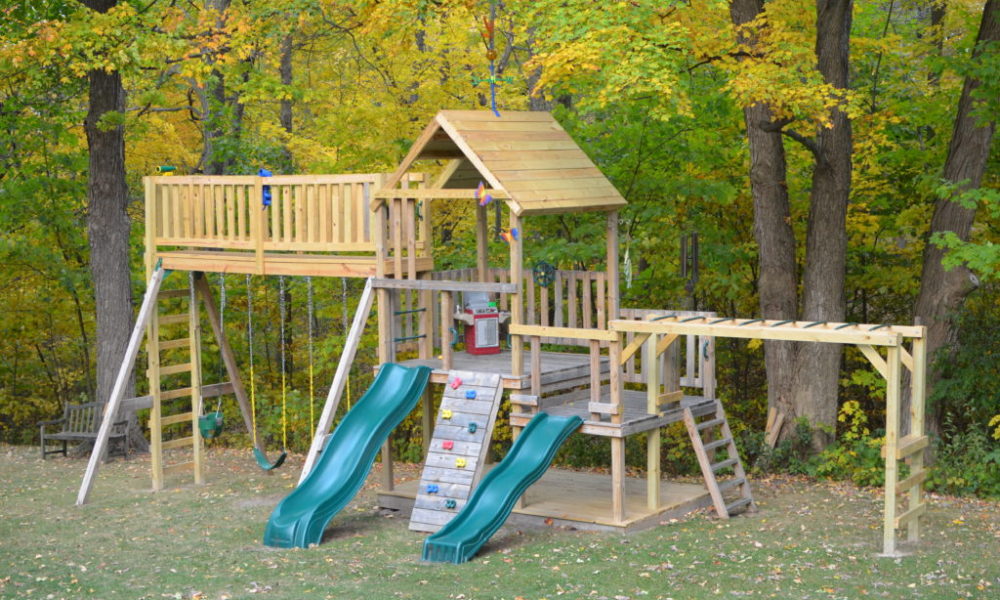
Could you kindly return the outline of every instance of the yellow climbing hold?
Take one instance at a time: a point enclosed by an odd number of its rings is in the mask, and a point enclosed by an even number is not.
[[[451,419],[453,415],[452,411],[448,409],[446,409],[442,411],[442,417],[445,419]]]
[[[465,458],[457,458],[455,462],[457,468],[463,468],[465,467],[467,463]]]

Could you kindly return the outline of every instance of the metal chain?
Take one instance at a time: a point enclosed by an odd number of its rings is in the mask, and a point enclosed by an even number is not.
[[[287,431],[286,408],[286,350],[285,327],[286,312],[285,291],[285,281],[284,276],[279,276],[279,321],[281,377],[282,425],[282,445],[283,450],[287,449]]]
[[[308,348],[309,404],[310,426],[310,431],[315,430],[314,405],[314,297],[312,276],[306,278],[307,288]]]

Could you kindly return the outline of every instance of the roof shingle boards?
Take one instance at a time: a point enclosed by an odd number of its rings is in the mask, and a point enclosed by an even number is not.
[[[492,187],[506,190],[511,197],[509,204],[519,215],[564,212],[615,210],[626,205],[626,201],[549,112],[524,112],[508,111],[497,117],[488,111],[440,111],[434,121],[441,128],[414,150],[401,167],[409,168],[409,161],[426,158],[452,157],[453,148],[465,156],[468,162],[461,171],[464,179],[468,179],[468,166],[473,167]],[[447,133],[450,140],[442,139],[441,132]]]

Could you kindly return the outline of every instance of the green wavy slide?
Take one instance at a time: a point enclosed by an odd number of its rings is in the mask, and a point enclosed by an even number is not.
[[[481,547],[506,521],[516,501],[530,485],[537,481],[548,468],[557,450],[569,435],[583,424],[578,416],[558,417],[543,412],[536,415],[524,429],[505,458],[485,476],[463,509],[438,532],[425,539],[422,556],[424,561],[462,563],[471,559]]]
[[[265,528],[263,543],[268,546],[287,548],[318,544],[328,523],[356,494],[368,476],[378,451],[391,432],[414,408],[427,385],[431,371],[428,367],[409,368],[393,363],[383,364],[375,380],[355,405],[343,418],[331,436],[312,470],[299,486],[280,502],[274,510]]]

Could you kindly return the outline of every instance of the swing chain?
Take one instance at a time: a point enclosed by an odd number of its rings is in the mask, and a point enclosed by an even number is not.
[[[279,276],[279,315],[280,355],[281,372],[282,420],[282,444],[283,450],[287,448],[286,394],[286,350],[285,323],[287,312],[285,294],[286,292],[284,276]]]
[[[314,297],[312,276],[306,278],[307,288],[308,350],[309,372],[309,397],[310,431],[315,430],[314,415]]]

